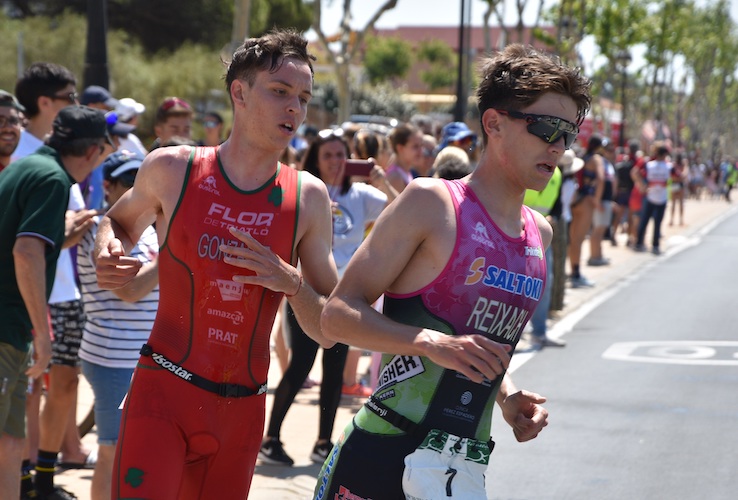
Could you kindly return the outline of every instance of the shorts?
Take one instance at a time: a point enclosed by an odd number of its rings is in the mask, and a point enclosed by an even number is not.
[[[6,343],[0,343],[0,433],[6,433],[15,438],[25,438],[25,420],[26,412],[25,408],[26,394],[28,386],[28,378],[25,372],[29,365],[30,353],[21,351]]]
[[[52,358],[49,364],[76,367],[80,367],[80,359],[78,354],[82,338],[82,334],[86,318],[82,302],[78,300],[62,302],[49,305],[54,336],[52,344]]]
[[[601,201],[602,210],[595,209],[593,215],[592,224],[593,222],[593,227],[606,227],[611,224],[612,216],[612,201],[608,200]]]
[[[176,498],[179,491],[197,491],[202,499],[226,499],[247,498],[263,436],[266,394],[237,398],[224,398],[188,383],[167,370],[150,367],[155,362],[149,358],[143,358],[136,369],[123,412],[113,471],[113,498],[136,498],[165,499]]]
[[[82,360],[82,372],[93,390],[95,403],[94,407],[95,423],[97,430],[97,441],[99,445],[116,445],[118,438],[122,411],[119,407],[129,389],[134,368],[110,368]]]
[[[615,201],[618,205],[623,206],[627,208],[629,205],[629,203],[631,195],[630,191],[618,191],[615,198]]]
[[[321,469],[313,495],[313,500],[325,500],[337,498],[367,498],[387,500],[405,500],[402,483],[402,479],[405,466],[405,457],[415,451],[424,439],[405,434],[385,435],[370,433],[349,422],[341,437],[328,456]]]

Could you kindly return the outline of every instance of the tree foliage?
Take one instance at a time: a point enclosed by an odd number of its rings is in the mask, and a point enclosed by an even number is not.
[[[410,68],[412,61],[411,57],[412,47],[408,42],[396,37],[368,37],[364,58],[364,68],[371,83],[375,84],[404,77]]]
[[[232,20],[234,15],[234,0],[107,0],[108,23],[110,28],[123,30],[140,42],[145,52],[152,54],[161,51],[174,51],[183,44],[194,43],[217,49],[224,47],[230,41]],[[293,27],[301,31],[308,30],[312,19],[311,4],[296,0],[251,0],[250,34],[257,37],[273,27]],[[26,18],[38,16],[55,17],[68,10],[83,15],[87,12],[87,0],[0,0],[13,17]]]
[[[436,91],[453,85],[456,80],[456,74],[448,69],[457,67],[457,61],[458,57],[455,51],[445,43],[439,40],[432,39],[421,42],[418,49],[418,60],[426,62],[429,66],[420,72],[420,79],[427,85],[431,91]]]
[[[202,45],[184,44],[174,52],[147,55],[141,44],[122,31],[113,30],[108,33],[108,46],[111,92],[117,97],[132,97],[146,105],[147,110],[140,121],[138,132],[144,139],[152,133],[154,111],[165,96],[176,95],[190,101],[200,113],[210,109],[219,109],[228,114],[230,107],[224,89],[223,77],[224,71],[218,52]],[[86,18],[67,12],[52,20],[46,17],[38,16],[22,20],[10,19],[0,14],[0,36],[5,42],[5,51],[9,54],[18,54],[19,40],[22,45],[20,65],[24,68],[35,62],[52,61],[70,69],[77,76],[78,90],[82,87],[87,24]],[[18,76],[15,64],[0,65],[0,88],[13,91]]]

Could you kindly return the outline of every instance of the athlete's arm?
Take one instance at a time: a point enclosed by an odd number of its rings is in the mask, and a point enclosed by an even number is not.
[[[402,293],[419,290],[438,275],[446,264],[455,242],[455,217],[450,195],[439,180],[423,179],[412,182],[396,200],[383,211],[368,238],[363,243],[350,262],[344,275],[325,306],[321,320],[324,333],[334,340],[374,351],[397,354],[426,356],[439,365],[459,372],[476,382],[481,382],[483,378],[494,379],[509,365],[509,347],[495,342],[481,335],[460,335],[452,336],[436,331],[403,324],[392,320],[373,309],[371,305],[386,290]]]
[[[189,147],[166,147],[155,151],[147,155],[136,176],[135,184],[112,206],[101,220],[97,233],[94,253],[99,287],[103,289],[117,289],[129,283],[138,273],[143,264],[135,257],[126,257],[147,227],[160,218],[159,223],[166,227],[168,220],[161,218],[164,203],[174,205],[179,196],[190,151]]]
[[[245,247],[223,245],[219,248],[225,254],[224,261],[236,267],[248,269],[255,274],[233,276],[234,281],[261,286],[286,295],[298,321],[306,334],[325,348],[331,348],[335,343],[324,336],[320,328],[320,315],[327,296],[336,284],[337,274],[331,251],[332,231],[332,222],[329,198],[324,184],[311,175],[302,173],[302,182],[296,254],[301,264],[301,270],[288,263],[268,248],[262,245],[249,234],[230,227],[230,232],[243,243]],[[291,227],[282,229],[292,231]]]
[[[332,347],[336,342],[326,336],[321,328],[320,317],[328,296],[334,289],[338,280],[336,268],[332,253],[333,226],[330,199],[324,183],[306,172],[301,174],[302,180],[302,190],[300,203],[303,220],[307,225],[297,244],[297,254],[303,275],[303,284],[296,295],[287,297],[298,321],[305,332],[323,347]],[[291,295],[296,288],[285,292]]]
[[[538,394],[516,388],[509,374],[506,372],[496,399],[505,420],[512,428],[516,438],[520,443],[534,439],[548,423],[548,411],[540,404],[546,402],[546,398]]]

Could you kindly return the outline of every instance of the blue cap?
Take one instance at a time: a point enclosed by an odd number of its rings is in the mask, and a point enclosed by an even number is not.
[[[122,150],[109,155],[101,165],[103,171],[104,179],[108,180],[117,179],[127,173],[132,177],[136,174],[144,159],[140,154],[126,150]]]
[[[80,104],[87,105],[97,103],[102,103],[111,109],[116,107],[119,101],[113,97],[108,90],[100,86],[93,85],[87,87],[85,89],[80,97]]]
[[[476,140],[476,134],[472,131],[469,128],[464,122],[450,122],[442,128],[442,134],[441,141],[439,145],[439,149],[442,149],[447,146],[452,142],[462,140],[468,137],[472,137]]]

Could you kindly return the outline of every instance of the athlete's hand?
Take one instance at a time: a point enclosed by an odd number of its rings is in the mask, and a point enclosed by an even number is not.
[[[426,356],[439,365],[460,372],[476,383],[480,383],[486,380],[492,380],[503,374],[509,365],[511,346],[493,341],[482,335],[477,334],[452,336],[440,333],[429,338]]]
[[[500,406],[504,418],[512,428],[516,438],[520,443],[534,439],[548,423],[548,411],[540,405],[545,402],[546,398],[538,394],[523,390],[520,390],[506,397]]]
[[[233,280],[242,283],[261,286],[277,292],[283,292],[291,296],[298,291],[302,283],[299,271],[287,263],[271,250],[260,243],[248,233],[242,231],[232,226],[229,230],[231,234],[247,246],[239,247],[227,245],[222,245],[218,248],[224,253],[224,262],[237,267],[251,271],[253,273],[234,275]]]
[[[126,285],[135,277],[142,266],[142,262],[134,257],[127,257],[120,239],[114,238],[109,242],[108,246],[101,251],[96,258],[96,271],[98,282],[98,286],[102,289],[115,289]]]

